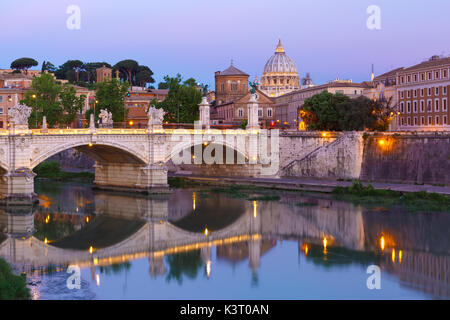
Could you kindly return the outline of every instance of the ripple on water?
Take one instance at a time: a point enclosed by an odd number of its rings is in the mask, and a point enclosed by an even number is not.
[[[85,280],[81,279],[81,288],[70,290],[67,286],[67,280],[70,275],[64,272],[59,272],[49,275],[45,275],[41,276],[35,275],[30,276],[27,281],[34,300],[92,300],[96,299],[96,294],[91,291],[89,282]]]

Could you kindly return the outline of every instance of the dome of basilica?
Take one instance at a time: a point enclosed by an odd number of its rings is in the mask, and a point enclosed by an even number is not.
[[[293,73],[298,74],[297,68],[293,60],[287,56],[283,47],[280,39],[275,53],[267,62],[264,68],[264,73]]]
[[[261,81],[260,89],[267,95],[271,97],[276,97],[300,89],[300,79],[296,65],[293,60],[286,55],[284,48],[280,39],[279,41],[275,53],[267,62],[264,68],[263,74]]]

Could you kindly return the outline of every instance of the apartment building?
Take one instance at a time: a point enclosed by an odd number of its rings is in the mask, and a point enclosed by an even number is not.
[[[411,67],[398,71],[396,76],[397,82],[396,90],[399,116],[397,120],[398,130],[412,130],[423,131],[450,130],[449,120],[450,114],[449,105],[450,96],[449,92],[450,88],[450,57],[445,58],[434,56],[429,60]]]

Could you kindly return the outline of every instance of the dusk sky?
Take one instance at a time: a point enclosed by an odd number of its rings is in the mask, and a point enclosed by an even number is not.
[[[450,55],[449,24],[450,1],[446,0],[269,0],[151,0],[113,0],[0,0],[2,40],[0,55],[0,68],[9,68],[12,60],[21,57],[33,57],[41,64],[44,59],[58,66],[70,59],[78,59],[86,62],[105,61],[114,64],[123,59],[133,59],[151,68],[157,83],[167,74],[173,76],[180,72],[184,78],[193,77],[200,82],[213,85],[215,71],[223,70],[229,66],[231,58],[235,61],[235,66],[251,75],[251,80],[256,75],[261,76],[265,63],[274,52],[278,38],[282,39],[287,54],[295,61],[301,77],[308,71],[316,84],[337,78],[364,81],[370,78],[371,63],[375,63],[375,73],[380,74],[394,68],[418,63],[434,55]],[[365,24],[369,16],[366,12],[369,5],[378,5],[381,9],[381,30],[369,30]],[[65,24],[70,15],[66,13],[68,5],[77,5],[81,10],[81,30],[69,30]]]

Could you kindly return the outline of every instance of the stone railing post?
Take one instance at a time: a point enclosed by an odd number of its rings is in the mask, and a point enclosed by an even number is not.
[[[95,121],[94,114],[92,114],[90,115],[90,119],[89,128],[91,133],[96,132]]]
[[[203,97],[201,103],[199,104],[200,116],[200,123],[202,127],[203,128],[207,130],[211,129],[210,128],[210,105],[208,102],[206,97]]]
[[[247,105],[248,107],[248,119],[247,130],[256,130],[260,129],[259,123],[258,110],[258,103],[256,99],[256,95],[255,94],[251,94],[250,99]]]

